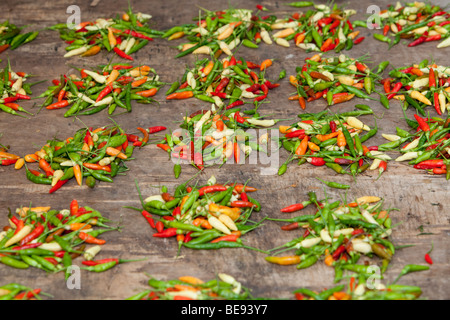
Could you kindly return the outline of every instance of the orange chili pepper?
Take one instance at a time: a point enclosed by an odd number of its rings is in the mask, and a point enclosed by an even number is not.
[[[101,239],[98,239],[94,237],[93,236],[83,232],[80,232],[78,236],[79,238],[83,240],[87,243],[92,244],[102,245],[106,243],[106,241]]]
[[[79,186],[83,185],[82,184],[82,177],[81,168],[79,164],[75,164],[73,167],[74,175]]]
[[[337,136],[338,136],[339,132],[337,130],[336,132],[328,133],[330,134],[322,135],[320,134],[316,135],[316,138],[322,142],[326,141],[327,140],[331,139]]]
[[[106,152],[109,156],[114,156],[124,160],[127,159],[127,156],[123,153],[119,151],[120,150],[111,147],[107,147]]]
[[[190,98],[194,96],[194,95],[193,91],[184,91],[182,92],[176,92],[171,94],[166,97],[166,100],[176,99],[177,100]]]
[[[304,155],[306,153],[308,145],[308,136],[305,136],[303,139],[295,152],[296,155],[299,156]]]
[[[263,71],[267,68],[271,66],[272,64],[272,59],[267,59],[263,61],[260,66],[260,70]]]
[[[138,87],[143,84],[147,81],[147,77],[144,77],[140,79],[132,82],[131,86],[134,87]]]

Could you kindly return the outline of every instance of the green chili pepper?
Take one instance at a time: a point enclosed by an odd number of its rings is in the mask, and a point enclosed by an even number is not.
[[[334,182],[325,181],[319,178],[315,178],[322,182],[328,186],[332,188],[343,189],[348,189],[351,187],[348,185],[342,184]]]

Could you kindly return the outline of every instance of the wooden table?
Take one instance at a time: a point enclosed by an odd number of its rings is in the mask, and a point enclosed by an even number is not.
[[[19,282],[32,287],[39,287],[59,299],[124,299],[146,288],[147,273],[161,279],[170,279],[189,274],[207,280],[222,272],[232,275],[245,286],[252,288],[255,296],[293,299],[292,291],[302,286],[318,290],[332,286],[334,270],[319,262],[315,267],[300,271],[293,266],[278,266],[265,262],[263,254],[243,249],[212,251],[198,251],[182,250],[182,256],[176,259],[177,247],[173,239],[155,239],[139,213],[121,207],[140,205],[134,183],[137,178],[144,195],[156,194],[159,186],[166,185],[172,192],[175,185],[196,173],[196,169],[184,165],[180,180],[174,180],[171,163],[166,154],[153,144],[135,152],[136,159],[130,162],[128,175],[117,177],[113,184],[101,183],[93,189],[78,186],[72,181],[54,194],[48,195],[48,186],[34,185],[26,179],[24,170],[16,171],[11,167],[0,167],[0,225],[6,225],[8,210],[27,205],[44,206],[50,205],[56,209],[68,208],[71,200],[76,199],[83,205],[92,206],[114,221],[122,221],[123,231],[103,234],[107,242],[99,257],[117,257],[125,259],[149,258],[145,261],[124,264],[102,274],[82,272],[81,290],[69,290],[64,283],[64,273],[46,275],[43,271],[31,268],[25,271],[0,265],[1,284]],[[423,296],[432,299],[450,299],[450,273],[448,253],[450,246],[448,183],[442,176],[432,176],[411,168],[407,164],[390,162],[387,170],[378,181],[376,171],[358,176],[356,184],[350,176],[338,176],[328,169],[291,165],[285,175],[261,175],[257,165],[226,165],[221,168],[209,168],[200,176],[203,183],[213,174],[219,182],[251,179],[251,185],[261,189],[255,195],[264,208],[252,218],[281,217],[280,208],[306,199],[309,190],[323,196],[323,186],[316,177],[352,185],[347,197],[354,198],[365,195],[376,195],[385,199],[385,205],[400,209],[392,213],[393,223],[398,224],[391,235],[395,245],[416,245],[397,252],[386,275],[386,281],[392,281],[405,264],[425,264],[424,255],[434,243],[433,263],[429,271],[406,276],[400,282],[423,287]],[[78,119],[62,117],[64,111],[44,110],[27,120],[0,112],[0,143],[11,146],[11,153],[22,155],[34,152],[53,137],[64,139],[83,126],[99,126],[111,124],[106,112]],[[90,67],[107,62],[111,55],[100,54],[90,58],[63,58],[65,45],[54,30],[42,30],[38,38],[29,44],[1,55],[3,69],[6,59],[10,59],[13,70],[35,74],[37,80],[48,80],[32,88],[36,96],[45,90],[51,80],[71,71],[71,66]],[[401,43],[387,52],[387,45],[371,38],[374,30],[360,30],[367,40],[344,53],[356,58],[367,54],[371,67],[386,59],[397,67],[429,58],[443,65],[448,64],[449,48],[437,50],[435,42],[412,48]],[[166,87],[155,96],[161,105],[133,105],[133,111],[113,118],[127,131],[136,132],[136,127],[162,125],[175,129],[182,116],[207,106],[196,99],[165,102]],[[1,21],[8,19],[13,23],[41,29],[67,20],[66,8],[75,1],[43,1],[5,0],[0,3]],[[226,4],[220,1],[204,0],[181,5],[176,0],[152,1],[134,0],[133,10],[151,14],[156,29],[167,29],[177,24],[189,23],[201,7],[213,10],[225,9]],[[194,56],[175,59],[174,44],[162,39],[157,39],[134,55],[136,62],[154,67],[163,81],[172,82],[180,78],[186,65],[193,66]],[[298,48],[262,44],[258,50],[242,47],[236,55],[259,62],[267,58],[275,58],[274,65],[268,71],[268,78],[276,79],[280,70],[286,69],[289,77],[310,55]],[[395,126],[406,129],[400,104],[392,101],[390,110],[384,109],[379,103],[354,99],[348,104],[331,107],[331,111],[351,110],[356,103],[364,103],[372,107],[378,117],[379,133],[370,144],[385,143],[380,133],[395,133]],[[300,232],[281,232],[279,223],[268,222],[246,236],[248,245],[269,250],[299,236]],[[297,103],[286,100],[292,90],[287,78],[281,81],[282,86],[270,92],[270,104],[263,104],[261,114],[273,114],[273,118],[295,118],[301,111]],[[113,16],[128,7],[125,0],[103,1],[92,7],[90,1],[77,1],[82,21]],[[266,6],[280,16],[298,11],[279,2],[231,0],[232,6],[253,9],[259,3]],[[354,19],[364,19],[370,1],[350,1],[349,7],[359,11]],[[306,112],[317,112],[327,108],[324,100],[307,104]],[[329,198],[337,199],[345,193],[327,188]],[[34,100],[22,106],[36,112],[38,107],[31,108],[34,102],[40,104],[43,100]],[[374,122],[372,115],[361,118],[371,126]],[[280,164],[289,156],[282,150]],[[430,235],[418,235],[420,226]],[[391,1],[376,1],[383,8]],[[434,1],[443,6],[445,1]],[[412,109],[406,113],[412,118]]]

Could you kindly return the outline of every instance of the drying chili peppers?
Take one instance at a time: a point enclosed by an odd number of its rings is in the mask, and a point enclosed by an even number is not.
[[[371,108],[365,105],[356,105],[356,110],[330,116],[328,110],[315,114],[298,114],[301,120],[289,126],[279,126],[279,132],[284,135],[279,139],[279,143],[290,155],[277,174],[281,175],[286,172],[287,166],[290,162],[297,161],[299,165],[309,163],[315,166],[326,166],[340,174],[348,174],[355,176],[369,169],[374,170],[380,167],[381,162],[391,160],[388,155],[372,147],[368,147],[364,144],[377,133],[378,129],[376,125],[373,129],[356,118],[361,115],[372,114]],[[366,134],[360,135],[365,130]],[[346,186],[338,186],[344,188]]]
[[[229,55],[233,55],[232,51],[241,44],[247,47],[256,49],[261,40],[269,37],[267,29],[270,29],[270,24],[274,23],[276,18],[273,14],[264,18],[260,17],[260,10],[254,13],[252,10],[231,8],[223,11],[212,11],[201,9],[199,16],[193,18],[197,23],[186,24],[174,27],[166,31],[162,36],[170,41],[186,37],[189,42],[180,45],[176,48],[181,52],[175,57],[178,58],[190,54],[212,54],[217,58],[223,53]]]
[[[0,53],[1,53],[8,49],[14,50],[20,46],[30,42],[34,40],[38,36],[39,32],[37,31],[25,33],[21,33],[24,27],[18,27],[8,21],[4,21],[0,26]]]
[[[125,112],[132,112],[132,107],[131,102],[135,101],[139,103],[147,104],[156,102],[153,97],[165,83],[159,81],[159,77],[156,73],[154,69],[146,65],[138,66],[134,66],[127,64],[112,64],[104,66],[98,66],[99,71],[95,71],[84,69],[80,69],[80,77],[74,74],[61,76],[61,80],[54,79],[54,85],[49,87],[46,91],[39,96],[40,98],[47,97],[42,106],[49,110],[62,109],[66,109],[64,117],[87,115],[95,114],[103,110],[108,109],[109,116],[118,110]],[[57,101],[54,102],[55,97]]]
[[[184,276],[174,279],[165,281],[153,278],[149,279],[148,284],[151,288],[143,291],[125,300],[250,300],[254,299],[250,292],[250,290],[237,281],[232,276],[222,273],[218,273],[217,278],[205,282],[198,278],[191,276]]]
[[[221,61],[217,60],[202,59],[197,61],[194,68],[186,70],[180,82],[174,82],[166,94],[166,100],[176,100],[194,97],[200,100],[214,104],[217,108],[228,109],[246,104],[243,99],[252,99],[252,103],[256,105],[266,101],[269,91],[281,85],[266,79],[266,70],[272,63],[272,59],[267,59],[259,64],[242,59],[238,60],[233,56],[225,58]],[[229,99],[228,105],[224,101]],[[259,72],[252,71],[258,69]]]
[[[392,231],[390,213],[393,209],[382,209],[383,203],[379,197],[371,196],[358,197],[354,202],[348,203],[338,201],[332,202],[327,199],[319,200],[314,192],[310,192],[308,202],[304,202],[315,206],[316,213],[300,215],[290,218],[267,218],[270,220],[292,224],[296,222],[297,228],[305,230],[300,237],[296,238],[281,246],[270,250],[272,254],[265,260],[281,265],[296,264],[298,269],[305,269],[315,264],[322,259],[326,265],[335,268],[335,283],[342,279],[344,270],[355,271],[367,277],[371,274],[367,272],[368,265],[357,265],[362,255],[371,257],[375,255],[382,259],[384,266],[381,271],[381,275],[385,270],[395,252],[394,246],[388,239]],[[296,254],[284,257],[278,257],[278,253],[294,249]],[[294,263],[284,263],[286,259]]]
[[[397,44],[403,39],[412,39],[413,41],[408,44],[408,47],[413,47],[426,42],[437,41],[443,40],[437,46],[437,48],[442,48],[450,46],[450,41],[448,38],[450,35],[450,27],[449,25],[450,13],[445,11],[441,7],[422,2],[418,2],[401,4],[397,2],[396,6],[390,5],[388,9],[382,10],[377,18],[382,24],[378,27],[383,27],[383,37],[379,34],[374,34],[375,39],[388,43],[390,47]],[[388,35],[390,32],[394,37],[393,38]]]
[[[256,191],[256,188],[236,183],[232,183],[225,185],[216,183],[215,177],[211,177],[206,185],[187,186],[187,182],[178,185],[174,193],[170,194],[166,192],[148,197],[144,199],[136,182],[136,185],[143,209],[126,207],[140,212],[151,226],[155,228],[157,232],[152,235],[158,238],[174,238],[178,244],[180,251],[182,247],[197,250],[211,250],[225,248],[245,248],[261,252],[265,251],[245,245],[240,237],[260,226],[264,219],[256,223],[249,220],[254,211],[259,212],[262,207],[257,200],[247,194]],[[246,201],[243,200],[244,193]]]
[[[301,108],[305,110],[306,102],[312,101],[324,98],[329,106],[349,101],[355,97],[365,99],[377,100],[369,96],[374,92],[374,83],[381,77],[375,73],[363,62],[363,58],[356,59],[350,58],[342,54],[338,57],[332,58],[323,58],[319,53],[305,60],[305,64],[301,67],[296,68],[297,75],[289,77],[289,82],[296,88],[296,92],[288,99],[293,101],[298,100]]]
[[[64,23],[58,24],[51,27],[49,29],[58,31],[61,39],[67,43],[65,58],[79,55],[83,57],[92,56],[98,54],[102,49],[106,49],[108,52],[113,51],[121,58],[129,60],[134,60],[130,55],[136,52],[145,46],[156,37],[160,37],[163,32],[151,29],[146,22],[151,19],[151,15],[140,13],[135,14],[130,7],[121,17],[105,19],[106,18],[99,18],[94,21],[85,21],[71,29]]]
[[[296,300],[366,300],[416,300],[422,295],[422,289],[416,286],[392,284],[384,285],[380,283],[377,287],[369,286],[367,284],[367,277],[360,277],[356,279],[352,276],[346,289],[344,285],[338,285],[332,288],[317,292],[312,291],[306,288],[302,288],[298,289],[293,292],[295,296]]]
[[[216,110],[214,106],[211,110],[199,110],[185,118],[179,129],[172,132],[172,135],[167,134],[164,140],[160,141],[156,146],[169,153],[174,163],[174,175],[179,177],[181,164],[190,164],[201,171],[207,166],[212,166],[216,164],[231,163],[241,164],[245,163],[245,159],[255,150],[258,152],[265,152],[272,147],[268,138],[268,134],[261,134],[259,138],[255,135],[246,132],[246,129],[255,128],[266,128],[274,125],[282,119],[264,119],[256,112],[256,108],[252,110],[241,111],[240,107],[222,110]]]
[[[112,227],[106,224],[111,221],[103,217],[99,211],[87,206],[80,206],[76,200],[72,200],[70,209],[55,210],[50,207],[23,207],[16,209],[15,214],[9,214],[9,226],[5,226],[0,234],[0,262],[13,268],[24,269],[31,267],[41,269],[49,273],[54,273],[62,271],[66,272],[66,276],[70,275],[69,268],[72,264],[72,260],[82,255],[86,260],[90,261],[101,251],[101,247],[106,241],[99,238],[102,233],[120,229],[120,227]],[[95,245],[86,248],[87,243]]]
[[[389,77],[382,80],[388,98],[394,98],[404,103],[403,107],[405,110],[410,106],[414,107],[423,117],[426,114],[424,109],[428,106],[432,106],[438,115],[445,113],[450,107],[450,90],[448,86],[450,79],[450,72],[447,67],[435,64],[430,64],[426,58],[418,64],[413,64],[405,67],[395,68],[389,72]]]
[[[308,10],[304,13],[296,13],[283,19],[277,19],[269,25],[272,32],[272,37],[275,43],[284,47],[290,47],[289,41],[293,40],[296,46],[308,51],[317,51],[322,52],[333,51],[338,52],[352,49],[353,45],[360,43],[365,37],[357,38],[360,32],[354,30],[353,24],[348,18],[357,12],[352,9],[345,9],[336,5],[332,7],[321,5],[315,5],[313,9]],[[268,34],[263,40],[268,44],[273,43]]]
[[[34,289],[17,283],[9,283],[0,287],[0,300],[42,300],[42,297],[39,295],[44,295],[50,297],[52,296],[46,293],[45,293],[39,288]]]
[[[74,178],[81,187],[83,179],[92,176],[95,180],[110,183],[112,183],[114,178],[118,175],[123,175],[128,169],[125,163],[131,159],[136,146],[143,147],[147,142],[146,134],[142,139],[138,136],[126,134],[120,127],[116,125],[106,127],[92,128],[84,128],[77,130],[73,137],[70,137],[63,141],[55,139],[47,141],[47,144],[40,150],[32,154],[26,155],[24,158],[29,164],[36,163],[43,172],[31,169],[26,166],[26,173],[27,179],[36,184],[41,184],[52,185],[48,193],[53,193],[59,189],[70,180]],[[141,128],[144,132],[148,132],[145,129]],[[132,139],[133,144],[129,143]]]
[[[32,114],[19,105],[18,102],[24,100],[29,100],[31,99],[30,95],[32,94],[31,87],[38,83],[30,83],[26,81],[32,76],[24,72],[14,72],[8,62],[7,66],[2,70],[0,72],[0,110],[7,113],[25,118],[28,117],[19,112],[22,112],[31,116]]]
[[[407,123],[416,131],[412,133],[397,127],[396,134],[383,134],[383,137],[390,142],[378,146],[378,150],[389,151],[397,151],[402,154],[394,160],[400,162],[406,161],[416,169],[425,170],[430,174],[439,175],[444,175],[448,181],[450,178],[449,169],[450,159],[450,128],[448,128],[448,120],[439,118],[423,118],[415,114],[415,120],[407,119]]]

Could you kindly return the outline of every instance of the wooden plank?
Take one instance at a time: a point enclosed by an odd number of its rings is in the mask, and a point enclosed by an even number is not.
[[[299,271],[294,266],[284,267],[265,263],[263,254],[242,249],[207,252],[183,250],[176,260],[177,246],[173,241],[152,238],[152,233],[138,213],[121,207],[140,205],[134,183],[137,178],[145,196],[158,192],[153,186],[167,185],[171,191],[178,182],[172,175],[172,164],[165,153],[153,145],[136,151],[136,160],[129,163],[130,170],[126,176],[117,177],[114,184],[101,183],[93,190],[77,186],[73,181],[53,195],[48,195],[48,186],[33,185],[26,180],[24,170],[0,167],[0,206],[1,210],[0,225],[7,225],[7,207],[13,209],[22,205],[50,205],[57,209],[67,208],[74,197],[82,204],[94,207],[113,220],[122,222],[122,233],[106,233],[103,238],[107,240],[100,257],[117,257],[125,259],[144,258],[149,260],[121,265],[103,274],[82,272],[81,290],[69,290],[63,284],[64,274],[46,275],[40,270],[15,270],[0,265],[1,283],[20,282],[32,287],[39,287],[60,299],[124,299],[146,288],[146,273],[162,279],[170,279],[185,275],[192,275],[206,280],[221,272],[227,272],[252,289],[255,296],[292,298],[291,292],[301,286],[318,290],[332,285],[333,270],[319,263],[317,267]],[[411,244],[416,246],[397,251],[387,276],[388,281],[392,281],[404,265],[411,263],[425,264],[423,257],[434,243],[433,258],[435,262],[429,271],[406,276],[401,283],[422,286],[423,296],[432,299],[450,299],[448,259],[450,224],[448,185],[444,178],[431,176],[410,168],[404,164],[392,163],[378,181],[376,173],[366,173],[359,177],[356,184],[347,176],[338,176],[323,168],[300,167],[290,166],[285,176],[261,175],[259,167],[247,164],[243,166],[231,165],[209,168],[200,177],[204,182],[213,174],[218,181],[251,180],[251,184],[261,189],[254,196],[262,201],[263,211],[254,214],[255,219],[267,216],[286,217],[278,211],[284,206],[306,199],[307,191],[314,191],[323,196],[323,186],[315,177],[353,185],[347,194],[350,199],[365,195],[376,195],[385,199],[385,205],[401,209],[391,214],[393,222],[398,224],[393,233],[393,242],[398,245]],[[11,145],[11,153],[26,154],[35,151],[52,137],[65,138],[83,126],[98,126],[111,123],[105,112],[76,120],[62,118],[64,111],[43,111],[30,119],[26,120],[0,113],[0,143]],[[27,72],[37,75],[36,80],[50,80],[70,71],[71,66],[92,66],[107,62],[110,56],[103,54],[90,58],[63,59],[65,45],[54,31],[44,30],[35,41],[14,51],[8,51],[0,57],[5,60],[10,59],[13,69]],[[137,126],[148,127],[161,124],[174,129],[181,117],[206,106],[197,100],[165,102],[165,88],[155,96],[161,105],[133,105],[133,113],[113,117],[125,130],[136,132]],[[372,39],[373,30],[360,30],[366,40],[346,54],[356,57],[369,53],[368,61],[374,66],[387,58],[395,67],[426,58],[444,64],[448,61],[446,49],[436,50],[433,42],[414,48],[399,44],[387,52],[387,46]],[[1,20],[8,19],[17,24],[31,24],[39,29],[67,20],[66,8],[74,1],[55,1],[35,2],[6,0],[0,3]],[[175,61],[176,50],[172,47],[180,43],[157,39],[135,55],[136,61],[154,67],[163,81],[170,82],[180,79],[186,65],[191,65],[196,60],[192,55]],[[201,1],[181,7],[175,0],[153,2],[150,8],[147,1],[137,0],[133,2],[134,10],[151,13],[157,28],[166,29],[176,24],[187,23],[198,13],[198,7],[219,10],[225,8],[222,1]],[[275,64],[267,71],[268,79],[277,79],[280,70],[286,69],[288,76],[311,55],[297,48],[286,48],[261,44],[259,51],[241,47],[237,55],[259,62],[267,58],[275,58]],[[301,235],[299,231],[280,232],[280,223],[266,222],[262,227],[247,235],[248,245],[268,250]],[[293,92],[286,77],[281,86],[270,93],[270,104],[264,104],[260,110],[262,114],[274,114],[273,118],[294,119],[301,110],[296,103],[287,100],[287,96]],[[358,100],[374,108],[381,133],[393,133],[396,126],[406,129],[400,104],[392,101],[390,111],[375,102]],[[126,2],[114,0],[91,6],[92,0],[79,3],[83,21],[116,14],[126,7]],[[369,2],[350,1],[348,7],[358,9],[357,19],[364,19]],[[266,2],[262,3],[280,15],[293,13],[300,10]],[[308,104],[306,112],[318,112],[326,107],[322,100]],[[180,182],[196,173],[195,169],[184,165]],[[243,0],[230,1],[231,6],[253,9],[253,5]],[[354,102],[341,106],[330,107],[331,111],[339,112],[352,109]],[[343,192],[327,189],[327,195],[334,200],[344,196]],[[49,81],[33,87],[36,96],[49,85]],[[32,108],[34,102],[42,103],[41,99],[23,104],[28,110],[37,111],[38,107]],[[386,141],[379,135],[370,141],[375,145]],[[374,118],[365,116],[364,120],[370,125],[374,123]],[[421,225],[429,235],[418,236]],[[280,163],[289,156],[282,151]],[[391,2],[377,1],[382,8]],[[411,119],[413,113],[409,109],[407,113]],[[279,124],[288,124],[294,121],[290,120]],[[443,0],[434,3],[445,5]]]

